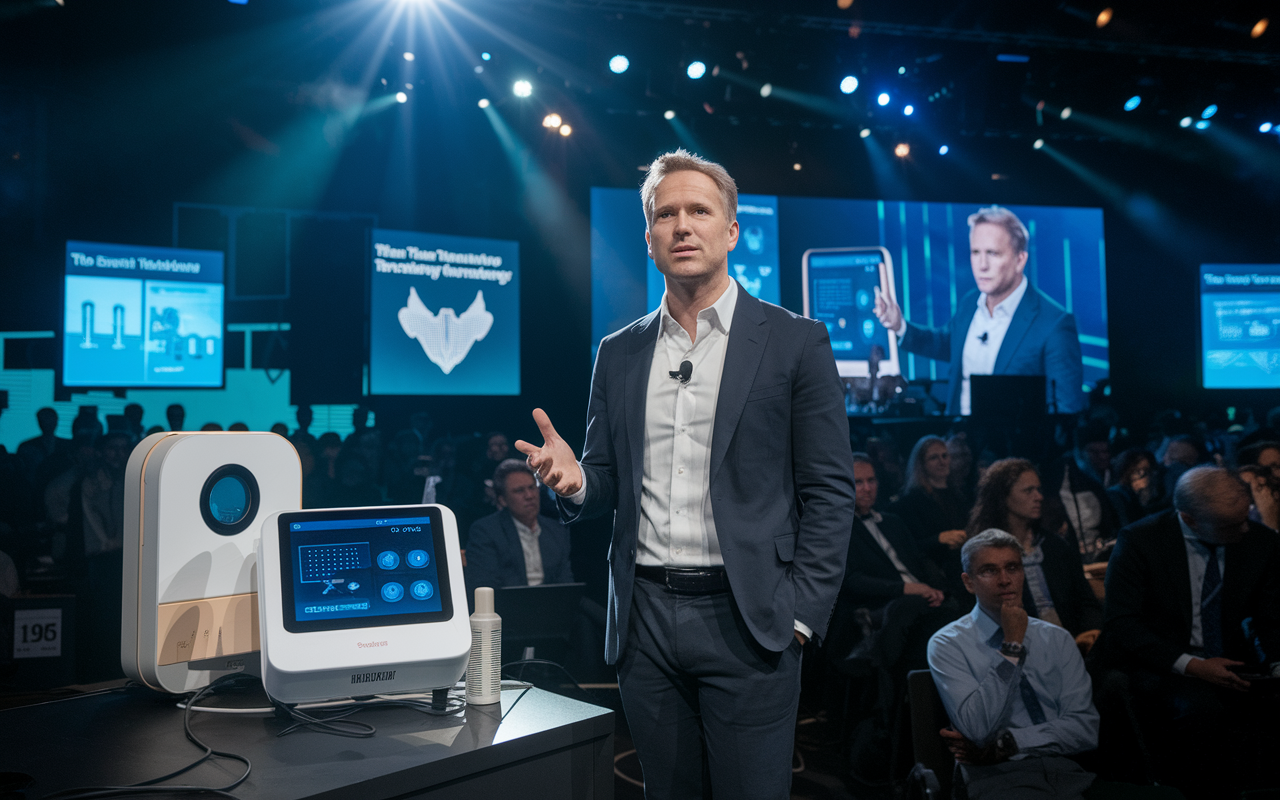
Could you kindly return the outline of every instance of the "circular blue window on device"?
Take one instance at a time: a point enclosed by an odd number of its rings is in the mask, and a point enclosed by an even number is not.
[[[235,535],[248,528],[256,516],[259,504],[259,489],[255,478],[249,470],[240,465],[230,464],[215,469],[206,480],[200,495],[200,509],[203,520],[212,531],[221,535]]]
[[[431,584],[427,581],[423,580],[419,580],[411,584],[410,592],[415,599],[420,600],[426,600],[432,597],[434,590]]]
[[[404,590],[401,584],[394,582],[390,582],[382,586],[381,595],[384,600],[392,603],[400,601],[404,595]]]
[[[427,566],[430,561],[428,553],[424,550],[416,549],[408,553],[406,559],[408,565],[413,568],[423,568]]]
[[[400,563],[400,558],[396,552],[392,551],[384,551],[378,555],[378,565],[385,570],[392,570],[398,567]]]

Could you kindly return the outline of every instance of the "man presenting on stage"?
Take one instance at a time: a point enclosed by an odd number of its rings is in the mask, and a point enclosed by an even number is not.
[[[568,522],[614,512],[605,660],[617,664],[624,709],[642,767],[647,798],[702,798],[704,750],[713,794],[717,798],[786,798],[790,788],[802,645],[811,636],[823,636],[841,582],[854,511],[853,465],[843,398],[826,327],[749,296],[728,274],[728,254],[738,242],[737,185],[722,167],[678,149],[653,161],[641,190],[650,256],[665,277],[666,291],[659,309],[601,341],[592,381],[586,443],[581,463],[541,410],[533,411],[545,444],[515,443],[544,482],[559,495]]]
[[[969,216],[971,268],[977,288],[963,296],[951,321],[941,328],[927,328],[906,321],[896,301],[877,290],[874,312],[884,327],[898,335],[900,349],[950,363],[950,396],[946,413],[970,415],[970,375],[1045,375],[1047,402],[1050,413],[1071,414],[1084,410],[1082,355],[1074,316],[1034,287],[1024,275],[1028,254],[1028,231],[1021,221],[1010,210],[993,205]]]

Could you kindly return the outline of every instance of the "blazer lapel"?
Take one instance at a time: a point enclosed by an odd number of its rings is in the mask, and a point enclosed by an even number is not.
[[[1009,364],[1040,310],[1040,299],[1033,286],[1028,284],[1026,291],[1013,316],[1004,338],[993,369],[993,374],[997,375],[1004,374]]]
[[[514,561],[520,572],[519,581],[510,585],[527,585],[527,566],[522,545],[512,517],[508,510],[504,509],[499,516],[500,525],[507,541],[506,546],[507,552],[515,555]]]
[[[744,409],[747,395],[753,383],[761,361],[769,335],[769,329],[761,302],[740,287],[729,334],[714,420],[709,480],[713,485]]]
[[[643,475],[644,435],[648,377],[650,372],[660,325],[660,308],[632,325],[628,339],[626,357],[624,391],[621,404],[631,462],[632,492],[639,497]]]
[[[1176,599],[1188,637],[1192,627],[1192,603],[1190,570],[1186,547],[1176,511],[1168,511],[1168,522],[1165,526],[1165,539],[1162,550],[1167,553],[1171,563],[1171,573],[1174,584],[1172,591]]]

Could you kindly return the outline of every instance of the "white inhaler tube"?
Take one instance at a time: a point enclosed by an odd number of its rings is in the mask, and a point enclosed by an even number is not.
[[[494,611],[494,590],[489,587],[478,587],[475,591],[475,611],[470,617],[472,644],[466,671],[466,699],[469,704],[483,705],[498,703],[501,697],[501,619]]]

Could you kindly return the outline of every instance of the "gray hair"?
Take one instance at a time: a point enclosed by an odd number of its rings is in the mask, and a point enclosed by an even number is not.
[[[501,461],[496,468],[492,479],[494,491],[501,498],[505,493],[507,481],[510,475],[520,472],[528,474],[537,481],[536,475],[525,459],[513,459]]]
[[[646,228],[651,227],[655,210],[655,198],[657,187],[666,176],[674,172],[685,171],[694,171],[704,174],[716,184],[728,222],[735,222],[738,202],[738,192],[735,181],[722,166],[686,151],[682,147],[673,151],[658,156],[650,165],[640,191],[646,222]]]
[[[968,217],[968,224],[971,232],[979,224],[993,224],[1004,228],[1008,234],[1015,253],[1026,252],[1028,248],[1029,234],[1027,228],[1015,214],[1006,208],[993,205],[979,210]]]
[[[972,560],[980,550],[987,548],[1007,549],[1016,551],[1021,555],[1023,551],[1021,545],[1017,539],[1009,533],[995,528],[989,528],[969,538],[962,547],[960,554],[963,572],[969,573]]]
[[[1220,503],[1228,493],[1236,493],[1239,499],[1252,498],[1248,488],[1233,470],[1211,466],[1201,466],[1187,470],[1178,480],[1173,493],[1174,510],[1188,514],[1199,522],[1204,520],[1221,516]]]

